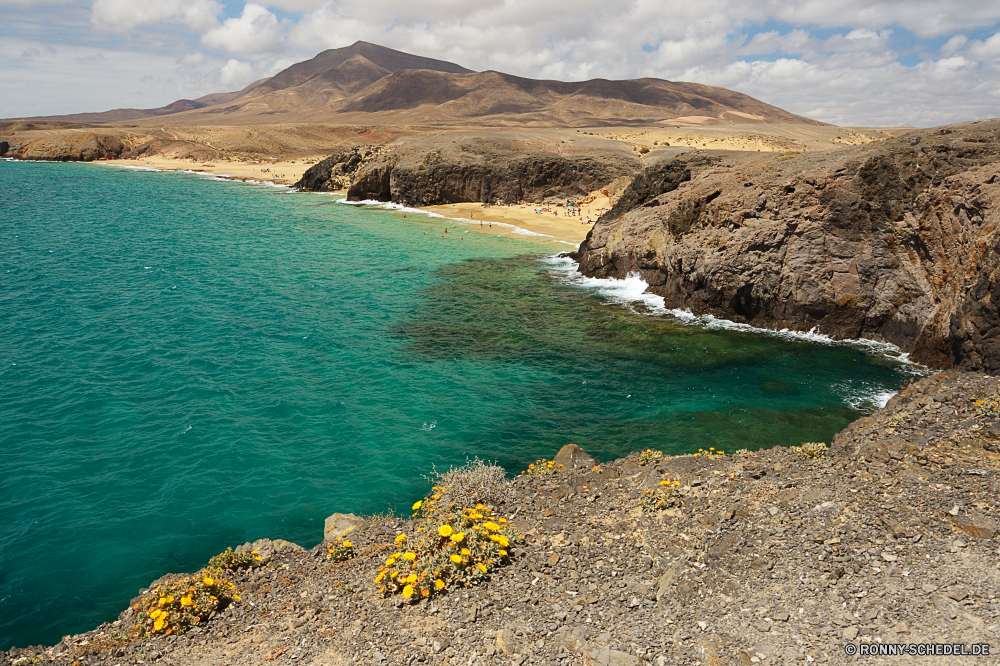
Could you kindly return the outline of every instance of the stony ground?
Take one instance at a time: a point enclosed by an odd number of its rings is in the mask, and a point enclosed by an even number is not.
[[[54,661],[60,664],[304,664],[599,665],[863,663],[1000,664],[1000,576],[996,534],[1000,422],[988,404],[973,404],[1000,389],[1000,381],[982,375],[948,372],[912,383],[883,410],[852,425],[836,437],[826,460],[803,459],[780,447],[749,456],[680,456],[642,465],[636,455],[594,469],[588,464],[541,478],[517,477],[515,499],[499,509],[526,535],[510,565],[497,571],[486,585],[409,604],[377,596],[372,580],[398,533],[413,530],[407,521],[392,519],[358,527],[349,533],[359,557],[332,565],[322,544],[309,551],[287,542],[257,542],[266,566],[234,575],[243,598],[187,635],[130,642],[117,633],[129,629],[132,611],[88,634],[65,638],[58,646],[0,652],[0,665]],[[993,657],[847,657],[845,647],[896,643],[991,643]],[[643,489],[658,489],[662,480],[679,481],[682,498],[677,506],[644,513],[639,503]]]

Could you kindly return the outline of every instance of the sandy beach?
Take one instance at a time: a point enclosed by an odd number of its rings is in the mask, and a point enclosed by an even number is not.
[[[539,235],[551,237],[555,240],[577,245],[584,240],[600,213],[608,207],[606,199],[582,206],[581,215],[567,216],[565,207],[545,206],[538,204],[526,204],[484,207],[481,203],[460,203],[420,208],[425,211],[439,214],[445,217],[470,223],[484,232],[513,237],[524,237],[523,232],[519,232],[508,225]]]
[[[270,181],[277,184],[290,185],[298,181],[306,170],[315,163],[316,159],[297,160],[254,163],[218,160],[210,162],[202,162],[153,156],[140,159],[125,159],[96,161],[95,164],[118,166],[143,167],[164,170],[180,170],[200,172],[242,180]]]

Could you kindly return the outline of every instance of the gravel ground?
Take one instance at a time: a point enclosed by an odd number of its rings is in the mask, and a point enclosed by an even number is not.
[[[879,413],[853,423],[836,437],[825,460],[801,459],[782,446],[748,456],[676,456],[641,465],[637,454],[593,469],[589,457],[577,452],[580,468],[566,468],[547,477],[514,479],[514,498],[496,509],[524,533],[509,565],[496,571],[485,585],[407,604],[378,596],[372,580],[398,533],[412,531],[411,522],[395,519],[363,524],[349,533],[358,557],[330,565],[324,545],[308,550],[287,542],[265,540],[240,547],[259,550],[266,566],[233,574],[243,598],[186,635],[128,641],[115,632],[129,629],[133,610],[127,610],[118,620],[49,648],[35,647],[0,653],[0,663],[223,665],[300,663],[305,665],[522,664],[626,666],[680,664],[1000,664],[1000,575],[996,533],[1000,420],[991,413],[978,415],[974,402],[999,390],[999,380],[979,374],[947,372],[911,383]],[[846,656],[846,644],[859,648],[898,643],[992,644],[993,656]],[[646,513],[639,504],[643,489],[659,489],[661,480],[680,481],[678,505]],[[342,517],[328,525],[347,526]]]

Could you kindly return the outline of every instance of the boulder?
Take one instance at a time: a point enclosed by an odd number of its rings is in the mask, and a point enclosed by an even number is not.
[[[348,534],[357,528],[365,526],[367,521],[351,513],[346,514],[340,513],[335,513],[325,519],[324,528],[324,534],[323,538],[324,542],[331,542],[339,538],[342,539]]]
[[[567,470],[577,468],[589,468],[598,465],[599,461],[594,457],[588,454],[581,448],[574,444],[570,443],[562,447],[555,457],[554,462]]]

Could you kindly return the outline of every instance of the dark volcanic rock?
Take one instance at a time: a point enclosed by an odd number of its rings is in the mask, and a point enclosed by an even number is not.
[[[367,145],[365,146],[353,146],[327,158],[309,168],[300,180],[293,185],[297,189],[316,192],[347,190],[353,182],[357,171],[376,159],[385,152],[384,147],[377,145]]]
[[[9,150],[10,146],[7,141],[0,141],[0,157],[4,157]]]
[[[388,153],[361,170],[348,191],[348,199],[390,201],[412,205],[431,205],[460,202],[507,203],[526,201],[563,200],[587,194],[621,177],[634,175],[642,165],[638,158],[609,151],[577,156],[567,156],[532,148],[524,143],[511,140],[474,136],[451,142],[427,140]]]
[[[912,353],[913,359],[937,368],[957,364],[966,369],[1000,372],[1000,357],[997,272],[1000,256],[996,227],[1000,220],[1000,119],[931,130],[920,130],[874,144],[818,154],[688,153],[646,171],[629,189],[616,208],[600,219],[576,254],[585,275],[622,278],[638,272],[668,304],[773,328],[814,329],[838,338],[865,337],[889,341]]]

